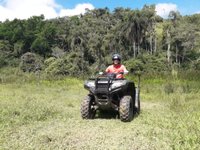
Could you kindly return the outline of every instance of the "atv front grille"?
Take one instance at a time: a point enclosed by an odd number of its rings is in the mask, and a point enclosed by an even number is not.
[[[97,98],[100,99],[104,100],[102,99],[108,99],[108,96],[104,94],[97,94]]]
[[[95,82],[95,89],[96,93],[108,93],[110,84],[110,79],[108,78],[97,78]]]
[[[97,84],[96,87],[96,91],[101,92],[108,92],[108,84]]]
[[[103,94],[97,94],[98,103],[102,103],[100,104],[107,103],[109,99],[109,97],[107,95]]]
[[[108,85],[106,84],[97,84],[97,88],[108,88]]]

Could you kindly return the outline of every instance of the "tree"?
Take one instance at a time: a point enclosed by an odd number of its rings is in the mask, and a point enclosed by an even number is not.
[[[43,56],[44,58],[50,54],[51,52],[50,46],[46,38],[41,36],[39,36],[39,38],[38,36],[32,44],[31,47],[31,51],[35,53],[37,53]]]

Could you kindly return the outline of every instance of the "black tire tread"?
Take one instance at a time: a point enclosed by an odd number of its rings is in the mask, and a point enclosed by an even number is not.
[[[90,109],[91,105],[91,98],[88,94],[88,96],[86,96],[83,100],[81,104],[81,117],[84,119],[92,119],[93,118],[92,113]]]
[[[133,107],[132,100],[131,96],[125,96],[121,99],[120,103],[120,107],[119,109],[120,117],[121,121],[127,122],[132,120],[133,114]],[[132,106],[130,109],[130,105],[132,105]]]

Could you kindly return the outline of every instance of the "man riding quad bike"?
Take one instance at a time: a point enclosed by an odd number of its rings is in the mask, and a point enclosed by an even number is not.
[[[140,109],[139,89],[139,85],[136,89],[134,82],[129,81],[123,78],[123,74],[127,73],[127,69],[118,69],[122,72],[113,72],[109,71],[112,67],[110,66],[106,69],[106,73],[100,75],[96,78],[91,78],[85,82],[84,87],[86,89],[90,92],[89,93],[83,100],[81,104],[81,115],[83,119],[90,119],[94,118],[97,110],[103,111],[105,110],[109,111],[113,110],[118,112],[120,117],[121,121],[131,121],[133,118],[134,114],[138,113],[139,115]],[[119,65],[119,62],[115,64],[115,60],[113,58],[113,68],[115,65]],[[112,69],[116,70],[116,67]],[[119,61],[120,62],[121,58]],[[117,67],[120,68],[119,66]]]

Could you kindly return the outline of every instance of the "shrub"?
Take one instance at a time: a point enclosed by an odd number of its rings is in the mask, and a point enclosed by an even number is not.
[[[5,40],[0,40],[0,67],[3,67],[8,65],[13,66],[15,66],[16,62],[16,58],[14,57],[13,56],[11,43],[10,45],[9,41]]]
[[[21,56],[20,69],[24,71],[25,72],[34,72],[42,69],[42,58],[34,53],[27,52],[26,54],[25,52],[25,54]]]
[[[171,83],[167,83],[166,85],[165,83],[164,90],[166,94],[170,94],[175,92],[175,85]]]
[[[83,60],[83,59],[79,54],[73,53],[69,53],[71,54],[65,55],[65,56],[61,58],[57,58],[51,57],[46,60],[45,61],[45,72],[53,76],[58,75],[65,75],[78,76],[86,74],[90,73],[89,72],[89,66],[87,62]]]
[[[137,72],[141,72],[141,71],[147,74],[159,73],[163,73],[167,71],[169,71],[168,65],[166,64],[166,60],[164,56],[162,55],[154,55],[144,54],[146,55],[139,56],[139,57],[135,59],[131,59],[123,63],[127,66],[127,67],[130,72],[132,73]]]
[[[141,60],[137,59],[133,59],[129,60],[124,63],[129,71],[132,73],[134,73],[136,71],[143,71],[144,69],[144,64]]]

